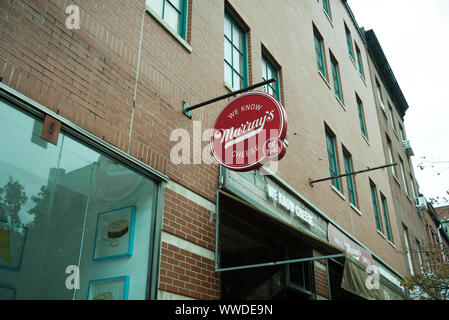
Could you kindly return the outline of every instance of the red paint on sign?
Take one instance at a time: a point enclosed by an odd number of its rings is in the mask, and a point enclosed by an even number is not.
[[[249,171],[257,169],[270,160],[279,160],[286,154],[286,147],[284,141],[287,130],[287,121],[285,109],[272,95],[264,92],[250,92],[242,95],[234,99],[225,106],[217,117],[213,126],[210,142],[211,151],[220,164],[234,171]]]

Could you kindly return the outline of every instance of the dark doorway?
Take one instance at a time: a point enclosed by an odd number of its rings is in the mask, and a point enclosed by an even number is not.
[[[295,231],[241,203],[220,195],[220,214],[219,237],[220,266],[224,268],[312,257],[312,249],[304,243],[295,235]],[[254,299],[261,300],[280,299],[284,300],[315,299],[313,262],[302,262],[289,264],[265,266],[256,268],[221,272],[221,299],[250,300]]]

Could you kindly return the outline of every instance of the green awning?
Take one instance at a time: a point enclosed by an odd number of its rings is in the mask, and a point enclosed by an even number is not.
[[[373,273],[366,273],[366,266],[357,261],[349,255],[345,254],[346,257],[345,262],[343,275],[342,279],[341,288],[356,295],[368,300],[402,300],[407,299],[399,287],[395,290],[391,287],[396,287],[380,275],[379,276],[379,284],[378,289],[374,288],[370,289],[368,285],[370,282],[368,278]]]

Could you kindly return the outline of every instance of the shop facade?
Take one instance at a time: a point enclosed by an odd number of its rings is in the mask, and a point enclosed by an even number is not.
[[[235,172],[222,167],[221,184],[218,195],[217,218],[216,271],[221,273],[221,291],[222,299],[237,299],[244,300],[259,299],[306,300],[329,299],[341,299],[398,300],[407,299],[397,280],[397,276],[380,260],[343,230],[311,203],[279,177],[263,169],[244,173]]]
[[[328,150],[333,149],[333,173],[347,167],[374,167],[385,163],[370,79],[362,75],[348,55],[345,27],[352,31],[353,39],[364,49],[362,36],[345,1],[331,1],[331,10],[323,11],[323,1],[292,2],[286,6],[267,1],[262,7],[258,1],[179,1],[178,24],[166,21],[157,4],[163,4],[176,11],[170,0],[108,3],[108,11],[91,1],[79,5],[82,19],[79,31],[65,28],[65,2],[47,0],[21,5],[15,1],[0,6],[12,19],[0,17],[2,46],[0,53],[0,147],[0,294],[0,299],[384,299],[403,298],[397,280],[403,272],[396,247],[376,230],[369,182],[374,181],[390,204],[392,200],[387,176],[380,171],[354,179],[353,184],[339,178],[338,188],[329,182],[311,186],[310,180],[329,176]],[[289,122],[288,148],[277,173],[264,175],[260,169],[240,174],[202,160],[210,156],[207,132],[224,103],[216,103],[192,112],[191,119],[182,114],[185,101],[193,105],[249,85],[274,77],[275,83],[266,88],[282,104]],[[373,263],[380,271],[381,293],[366,288],[367,267]],[[329,66],[339,60],[344,95],[336,98]],[[186,152],[179,156],[178,141],[188,136]],[[58,138],[53,143],[42,138],[42,132]],[[363,49],[359,65],[369,63]],[[358,107],[356,97],[364,101],[364,110]],[[334,148],[329,148],[326,141],[333,140]],[[360,135],[361,121],[366,132]],[[15,24],[14,18],[28,22]]]
[[[1,98],[2,144],[5,148],[2,158],[1,186],[3,190],[1,220],[3,233],[2,261],[6,261],[0,268],[4,298],[25,299],[138,299],[175,298],[168,292],[203,297],[200,292],[219,299],[259,300],[280,299],[284,300],[349,299],[403,299],[403,293],[398,286],[388,279],[388,269],[373,259],[372,254],[342,231],[322,212],[279,177],[263,169],[242,173],[220,167],[219,185],[216,205],[190,197],[172,184],[166,176],[129,158],[42,106],[2,85]],[[177,199],[191,205],[209,207],[203,213],[209,216],[210,232],[215,231],[215,237],[210,236],[210,244],[197,243],[210,254],[194,254],[192,248],[180,249],[179,240],[189,238],[173,229],[170,221],[171,205]],[[56,145],[45,140],[41,136],[48,115],[63,121]],[[366,289],[368,265],[379,265],[381,292]],[[176,289],[169,277],[183,279],[174,271],[182,269],[180,273],[191,278]],[[182,264],[181,254],[188,255],[189,259]],[[201,264],[207,264],[202,271],[197,266]]]

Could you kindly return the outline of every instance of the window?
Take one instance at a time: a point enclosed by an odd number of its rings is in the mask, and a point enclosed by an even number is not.
[[[325,63],[324,48],[324,41],[323,39],[316,28],[314,26],[314,35],[315,49],[317,65],[318,70],[325,79],[327,79],[326,67]]]
[[[276,81],[265,86],[264,89],[266,92],[272,95],[278,100],[280,100],[279,83],[279,73],[278,69],[274,66],[264,54],[262,54],[262,80],[264,81],[269,80],[274,78]]]
[[[386,112],[385,107],[383,102],[382,91],[379,83],[377,79],[375,80],[376,82],[376,89],[378,98],[381,108],[384,112]]]
[[[40,133],[33,130],[35,122],[42,128],[43,122],[0,100],[0,143],[2,150],[0,157],[0,190],[10,189],[6,194],[0,191],[0,216],[1,256],[0,280],[16,291],[16,299],[21,300],[47,299],[52,300],[81,300],[105,297],[116,299],[142,300],[148,298],[148,286],[149,273],[153,273],[157,245],[153,240],[156,229],[157,183],[120,163],[118,159],[102,153],[63,131],[59,134],[57,146],[40,139]],[[69,265],[76,265],[80,273],[79,289],[68,290],[64,284],[68,276],[64,271]],[[2,289],[2,299],[10,291]]]
[[[409,176],[410,174],[410,179],[412,194],[414,200],[416,197],[416,193],[414,184],[414,180],[412,175],[410,172]]]
[[[389,103],[388,103],[390,118],[390,122],[392,127],[395,132],[396,132],[396,127],[394,119],[393,110],[393,109]]]
[[[362,133],[365,138],[367,138],[367,134],[366,125],[364,114],[363,104],[359,97],[356,94],[356,98],[358,109],[359,119]]]
[[[404,132],[403,127],[399,124],[400,135],[401,141],[405,141],[406,140]]]
[[[385,227],[386,227],[388,242],[389,240],[392,244],[393,241],[390,224],[389,214],[388,212],[386,199],[381,193],[381,198],[382,208],[384,215]]]
[[[406,179],[404,168],[403,162],[401,158],[399,156],[400,162],[400,167],[403,180],[404,188],[406,194],[408,195],[408,191]]]
[[[383,233],[383,229],[379,211],[377,196],[377,193],[376,186],[370,181],[371,194],[372,198],[374,211],[377,229],[379,232]]]
[[[355,44],[357,59],[360,75],[363,77],[361,78],[365,78],[364,73],[363,65],[362,61],[361,52],[357,44]]]
[[[226,13],[224,21],[224,82],[234,90],[238,90],[247,86],[247,82],[246,71],[247,67],[246,46],[246,35],[242,28]]]
[[[423,263],[422,261],[420,242],[416,239],[415,238],[416,243],[417,253],[419,264],[421,272],[422,273],[424,273]]]
[[[410,274],[413,275],[414,275],[414,270],[411,255],[409,244],[408,236],[408,232],[407,228],[403,225],[403,230],[404,244],[407,254],[407,259],[409,266]]]
[[[345,25],[346,41],[347,39],[348,52],[350,56],[354,61],[354,52],[352,42],[351,32],[350,31],[345,22],[344,27]]]
[[[388,158],[389,164],[394,164],[394,160],[392,150],[392,145],[391,140],[387,137]],[[394,177],[396,177],[395,165],[391,167]]]
[[[337,158],[336,149],[336,141],[335,135],[333,135],[327,128],[326,131],[326,139],[327,149],[329,164],[329,168],[331,177],[337,176],[339,175],[338,170]],[[332,179],[332,184],[337,190],[341,191],[340,187],[340,183],[339,179]]]
[[[187,4],[187,0],[146,0],[150,8],[178,34],[184,39],[186,39]]]
[[[331,19],[331,12],[330,7],[329,0],[323,0],[323,9],[329,18]]]
[[[331,64],[332,72],[334,87],[334,92],[336,96],[340,101],[341,102],[343,102],[342,93],[341,82],[339,70],[339,66],[337,61],[333,55],[331,53]]]
[[[357,207],[356,193],[355,186],[354,176],[353,175],[349,175],[346,177],[348,192],[350,202],[353,206]],[[348,151],[344,149],[343,152],[344,165],[345,169],[345,174],[348,174],[353,172],[352,167],[352,158]]]

